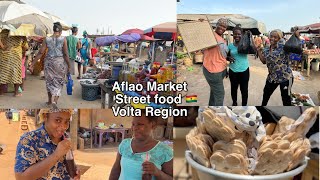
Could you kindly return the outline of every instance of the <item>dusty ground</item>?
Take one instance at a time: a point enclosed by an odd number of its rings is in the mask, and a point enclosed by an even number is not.
[[[44,79],[40,81],[40,77],[27,74],[27,79],[24,83],[24,90],[21,97],[13,97],[13,93],[8,93],[4,96],[0,97],[0,108],[13,108],[17,109],[22,108],[34,109],[41,108],[45,108],[45,102],[47,102],[47,93]],[[59,99],[58,103],[58,107],[63,108],[101,108],[101,98],[94,101],[86,101],[82,99],[82,91],[81,86],[75,76],[73,76],[74,84],[74,88],[73,95],[67,95],[66,86],[63,87],[62,95]]]
[[[194,71],[189,71],[185,68],[177,69],[181,75],[182,79],[188,83],[188,90],[187,95],[197,95],[198,101],[194,103],[187,103],[183,99],[181,106],[189,105],[195,106],[208,105],[210,89],[204,76],[202,70],[202,64],[193,64]],[[268,72],[267,67],[261,63],[259,59],[255,60],[253,56],[249,56],[250,70],[249,90],[248,105],[261,105],[263,93],[263,90]],[[292,92],[297,93],[309,94],[316,106],[320,104],[317,97],[317,93],[320,89],[320,72],[315,72],[311,70],[310,77],[306,77],[305,81],[295,79],[292,88]],[[274,92],[269,101],[267,106],[282,106],[282,103],[279,86]],[[226,79],[224,79],[225,96],[224,101],[224,105],[232,105],[230,82],[229,78]],[[239,89],[238,92],[238,105],[241,105],[241,94]],[[307,71],[303,71],[303,75],[305,75]]]
[[[75,161],[82,171],[83,170],[82,174],[81,179],[88,180],[93,180],[108,179],[112,166],[116,158],[117,146],[111,146],[113,147],[98,149],[93,149],[80,151],[78,150],[74,151]],[[20,122],[12,122],[10,125],[5,117],[4,113],[0,112],[0,144],[6,144],[6,147],[4,151],[0,156],[0,171],[1,177],[6,177],[6,179],[14,179],[14,171],[15,157],[16,147],[19,140],[19,126]]]

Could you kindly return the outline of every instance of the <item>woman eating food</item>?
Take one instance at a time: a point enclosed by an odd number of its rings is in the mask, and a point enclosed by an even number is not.
[[[65,133],[69,126],[72,110],[64,109],[56,110],[58,109],[41,109],[39,113],[40,121],[45,123],[37,130],[25,133],[21,138],[17,146],[14,171],[15,171],[15,176],[17,180],[48,179],[46,180],[63,179],[70,179],[70,177],[66,161],[66,155],[71,149],[71,143],[68,139],[64,138],[66,134]],[[76,176],[72,179],[80,179],[80,171],[76,169],[72,169],[76,172]]]

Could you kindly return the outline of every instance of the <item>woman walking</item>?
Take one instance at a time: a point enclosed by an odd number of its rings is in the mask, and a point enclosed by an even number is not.
[[[48,93],[48,102],[45,104],[48,106],[52,105],[54,108],[58,108],[57,105],[58,100],[61,95],[61,93],[64,83],[65,85],[66,74],[70,72],[70,65],[67,46],[67,42],[65,38],[61,36],[62,30],[62,26],[59,22],[55,22],[53,28],[54,32],[53,36],[46,38],[43,42],[40,50],[38,54],[34,59],[30,68],[32,71],[34,65],[42,56],[45,52],[46,48],[48,48],[47,56],[44,63],[44,71],[46,84],[46,88]]]
[[[240,85],[240,89],[242,97],[242,106],[246,106],[247,105],[248,97],[248,87],[250,74],[249,71],[249,63],[248,59],[247,54],[239,54],[238,51],[238,46],[241,39],[242,35],[243,32],[241,27],[237,25],[233,30],[233,34],[234,42],[230,44],[229,43],[228,49],[229,47],[228,59],[234,63],[230,63],[229,68],[229,75],[231,86],[231,92],[232,102],[233,100],[232,106],[237,106],[237,96],[238,88]]]

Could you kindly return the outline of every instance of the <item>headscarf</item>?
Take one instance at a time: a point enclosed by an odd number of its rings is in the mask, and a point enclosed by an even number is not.
[[[271,35],[272,32],[276,32],[281,40],[283,38],[283,34],[281,30],[279,29],[274,29],[276,30],[272,30],[270,33]]]
[[[74,111],[72,110],[74,109],[56,109],[50,108],[52,109],[40,109],[39,116],[39,124],[43,123],[45,119],[46,115],[46,114],[60,112],[67,112],[71,115],[72,115]],[[70,120],[71,122],[71,119]]]
[[[228,22],[229,21],[225,18],[220,18],[217,22],[217,27],[219,25],[223,25],[227,26]]]

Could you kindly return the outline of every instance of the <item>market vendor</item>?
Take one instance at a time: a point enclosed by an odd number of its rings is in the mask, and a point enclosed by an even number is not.
[[[124,139],[119,146],[116,160],[111,171],[109,179],[112,180],[119,180],[128,179],[134,180],[149,179],[168,180],[173,178],[173,150],[168,146],[159,141],[153,139],[152,134],[153,131],[156,127],[156,119],[158,118],[153,117],[145,116],[145,112],[141,112],[142,116],[133,118],[132,124],[133,138]]]
[[[214,35],[217,41],[218,45],[214,47],[204,50],[203,73],[210,87],[210,93],[209,106],[222,106],[223,104],[225,94],[223,80],[226,75],[227,69],[227,59],[226,61],[228,49],[226,41],[222,38],[223,33],[227,30],[227,19],[222,18],[218,20],[216,29],[215,30]]]
[[[41,109],[39,113],[40,121],[44,123],[39,129],[26,133],[21,137],[17,147],[14,170],[16,179],[18,180],[33,179],[46,179],[50,180],[55,179],[71,179],[67,171],[65,163],[65,155],[71,148],[71,142],[64,138],[65,133],[69,126],[72,110],[66,109],[62,109],[58,110],[54,109]],[[77,170],[75,179],[80,179],[80,171]]]
[[[291,90],[293,82],[293,76],[292,71],[289,64],[289,54],[284,53],[284,41],[282,40],[283,34],[281,30],[277,29],[270,32],[270,47],[262,48],[258,48],[258,52],[259,58],[262,63],[267,65],[269,73],[267,77],[263,95],[262,106],[266,106],[271,96],[277,87],[280,85],[280,88],[282,100],[284,106],[291,106]],[[294,34],[299,38],[299,33],[297,30]]]

